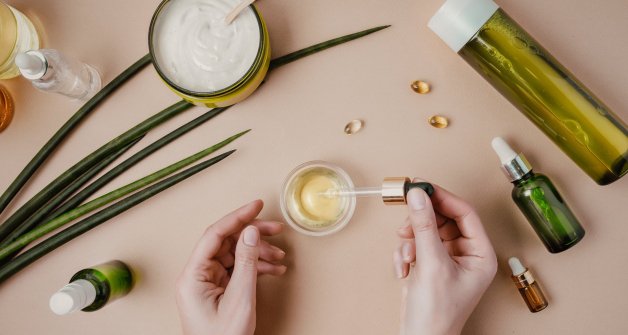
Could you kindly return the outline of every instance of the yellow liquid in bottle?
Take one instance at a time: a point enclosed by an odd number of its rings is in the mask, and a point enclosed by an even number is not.
[[[330,197],[327,192],[331,190],[338,190],[346,187],[339,176],[334,171],[321,167],[317,167],[308,170],[295,177],[288,189],[287,200],[287,209],[293,219],[304,228],[314,230],[327,228],[337,223],[347,209],[349,204],[348,198],[338,197]]]
[[[14,61],[17,54],[31,50],[39,49],[40,43],[38,34],[31,21],[24,14],[12,7],[0,2],[0,79],[9,79],[18,76],[20,73]]]

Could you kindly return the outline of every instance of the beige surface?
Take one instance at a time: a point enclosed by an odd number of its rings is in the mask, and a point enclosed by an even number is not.
[[[484,220],[501,262],[497,277],[465,328],[465,334],[563,334],[623,334],[628,327],[625,283],[628,279],[626,241],[628,237],[627,178],[608,187],[597,186],[528,121],[425,27],[428,19],[440,5],[441,0],[325,0],[311,1],[263,0],[258,3],[268,22],[275,56],[339,35],[381,24],[393,24],[391,29],[276,70],[262,89],[245,102],[150,157],[108,186],[115,187],[249,127],[255,130],[233,146],[240,150],[226,161],[146,202],[48,255],[0,287],[0,334],[75,334],[88,329],[90,334],[180,334],[174,299],[174,281],[203,229],[228,211],[258,196],[266,201],[263,217],[280,219],[278,196],[283,177],[297,164],[318,158],[344,166],[358,185],[374,185],[387,175],[422,176],[471,200]],[[404,208],[385,207],[375,200],[359,201],[355,217],[344,232],[325,238],[308,238],[289,230],[278,240],[289,252],[289,273],[282,279],[264,278],[260,285],[258,334],[289,335],[348,334],[395,334],[398,330],[400,282],[393,277],[391,254],[396,242],[394,231],[405,216]],[[624,62],[628,49],[628,3],[624,0],[591,1],[581,0],[501,0],[501,5],[608,103],[624,120],[628,120],[628,65]],[[38,15],[46,28],[45,45],[68,52],[102,69],[106,82],[147,51],[147,28],[157,0],[8,0],[18,8]],[[527,155],[537,169],[551,176],[582,220],[588,236],[571,251],[552,256],[544,248],[509,197],[510,188],[488,143],[495,135],[503,135]],[[36,176],[10,209],[26,200],[60,172],[110,138],[178,99],[161,84],[152,68],[143,71],[97,111],[69,139]],[[75,111],[78,105],[58,96],[41,93],[19,78],[6,83],[13,93],[18,110],[11,126],[0,135],[1,189],[5,188],[53,132]],[[56,317],[47,308],[48,297],[79,268],[115,258],[125,260],[140,272],[142,277],[132,295],[98,312]],[[506,258],[518,254],[535,272],[550,299],[550,308],[536,315],[529,313],[508,277]],[[148,135],[142,146],[203,111],[198,107]],[[450,128],[440,131],[427,126],[426,117],[439,112],[452,118]],[[350,139],[341,132],[347,120],[364,118],[367,128]],[[412,92],[408,85],[417,78],[432,82],[433,92],[422,97]]]

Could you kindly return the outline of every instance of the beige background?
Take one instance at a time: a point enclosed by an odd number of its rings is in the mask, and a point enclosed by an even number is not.
[[[440,5],[441,0],[333,0],[303,1],[260,0],[259,6],[268,22],[275,56],[333,37],[382,24],[392,24],[393,28],[276,70],[256,95],[142,162],[109,185],[108,190],[197,151],[245,128],[255,130],[232,146],[240,150],[229,159],[116,218],[53,252],[0,286],[0,334],[75,334],[85,330],[92,334],[180,334],[174,299],[174,281],[204,228],[230,210],[258,196],[266,201],[263,217],[280,219],[278,199],[282,180],[293,167],[308,160],[321,159],[342,165],[359,185],[376,185],[384,176],[419,176],[435,182],[472,201],[481,215],[499,256],[500,268],[494,282],[466,326],[464,334],[621,334],[628,330],[626,289],[628,253],[624,244],[628,236],[627,179],[605,187],[596,185],[513,107],[425,27],[428,20]],[[283,279],[263,278],[260,284],[258,334],[395,334],[398,330],[400,283],[392,274],[391,255],[396,243],[394,232],[405,216],[404,207],[388,208],[373,199],[361,201],[350,225],[337,235],[313,239],[289,230],[277,241],[289,251],[289,272]],[[585,0],[503,0],[499,3],[608,103],[624,120],[628,120],[628,68],[625,57],[628,52],[628,3],[624,0],[591,1]],[[46,29],[45,45],[73,55],[101,69],[106,82],[147,52],[147,29],[157,0],[8,0],[13,6],[37,16]],[[585,239],[572,250],[558,255],[549,255],[508,196],[511,189],[488,143],[495,135],[503,135],[526,154],[537,170],[550,175],[581,219],[588,233]],[[143,71],[82,124],[46,164],[9,209],[13,211],[60,172],[109,139],[177,100],[150,68]],[[1,190],[12,180],[48,138],[79,106],[59,96],[38,92],[22,79],[6,81],[18,106],[13,124],[0,135]],[[48,297],[78,269],[116,258],[126,261],[142,274],[138,286],[128,297],[98,312],[56,317],[47,309]],[[505,259],[517,254],[533,269],[550,299],[550,308],[536,315],[529,313],[509,278]],[[205,110],[199,107],[150,133],[140,144],[145,145]],[[361,134],[349,138],[341,132],[346,121],[362,117],[367,125]],[[433,93],[421,97],[410,90],[409,82],[422,78],[433,83]],[[451,118],[451,126],[443,131],[428,127],[426,117],[439,113]]]

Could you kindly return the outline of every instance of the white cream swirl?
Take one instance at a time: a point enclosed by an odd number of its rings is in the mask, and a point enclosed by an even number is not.
[[[253,11],[250,7],[244,10],[229,26],[224,23],[225,16],[238,4],[240,0],[172,0],[165,5],[155,22],[153,30],[153,39],[154,57],[162,72],[169,80],[182,88],[196,92],[213,92],[229,87],[241,79],[248,71],[255,61],[260,45],[260,27]]]

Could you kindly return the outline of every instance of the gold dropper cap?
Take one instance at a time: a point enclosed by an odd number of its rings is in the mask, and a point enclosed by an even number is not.
[[[382,186],[382,198],[385,205],[406,205],[406,198],[405,185],[411,181],[408,177],[385,177]]]
[[[428,183],[422,182],[412,183],[410,178],[406,177],[388,177],[383,180],[381,192],[382,198],[385,205],[403,205],[407,204],[406,196],[410,189],[415,188],[420,188],[430,196],[434,193],[434,186]]]

